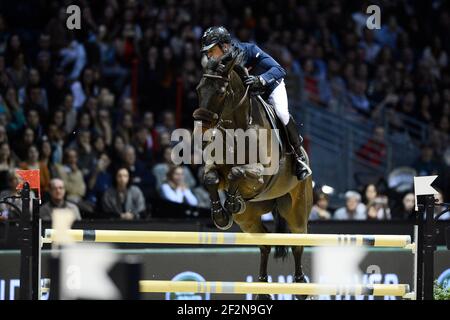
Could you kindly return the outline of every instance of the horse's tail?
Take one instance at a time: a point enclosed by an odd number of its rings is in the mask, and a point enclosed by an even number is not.
[[[278,233],[288,233],[288,229],[287,224],[285,220],[280,214],[277,208],[273,208],[275,209],[272,211],[274,219],[275,225],[275,232]],[[286,259],[289,252],[289,250],[287,246],[276,246],[274,255],[275,259],[279,259],[280,257],[283,261],[284,260]]]

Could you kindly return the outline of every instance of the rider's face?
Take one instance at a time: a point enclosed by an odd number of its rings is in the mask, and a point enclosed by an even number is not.
[[[224,53],[220,46],[216,45],[212,47],[212,48],[208,50],[207,54],[208,58],[212,58],[210,57],[216,58],[220,58]]]

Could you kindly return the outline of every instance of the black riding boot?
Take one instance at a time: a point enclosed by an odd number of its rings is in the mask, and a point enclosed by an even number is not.
[[[298,180],[303,180],[309,175],[309,171],[302,163],[306,163],[306,159],[301,150],[303,139],[299,134],[297,128],[296,124],[291,116],[288,123],[286,126],[286,131],[288,135],[288,139],[293,151],[296,161],[295,175],[297,176]]]

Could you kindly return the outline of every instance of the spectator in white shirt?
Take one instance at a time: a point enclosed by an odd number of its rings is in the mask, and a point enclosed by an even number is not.
[[[175,166],[170,168],[167,174],[167,182],[161,185],[161,194],[163,198],[168,200],[172,202],[181,203],[187,204],[193,206],[197,206],[198,201],[190,189],[186,186],[184,176],[183,168],[179,166]]]

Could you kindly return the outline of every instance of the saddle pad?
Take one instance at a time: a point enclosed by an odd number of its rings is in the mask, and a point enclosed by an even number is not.
[[[279,131],[284,129],[278,127],[277,124],[277,119],[278,119],[275,111],[272,105],[268,104],[259,94],[257,97],[263,106],[264,109],[267,115],[272,128],[273,129],[277,129],[279,130],[275,130],[275,134],[280,147],[280,152],[282,153],[284,149],[283,147],[283,143]]]

